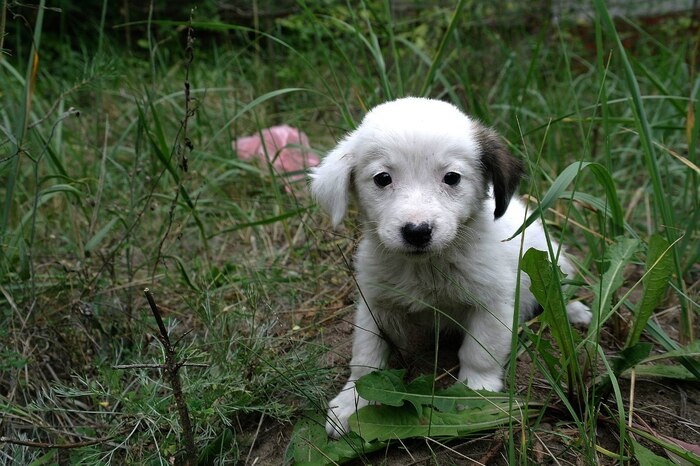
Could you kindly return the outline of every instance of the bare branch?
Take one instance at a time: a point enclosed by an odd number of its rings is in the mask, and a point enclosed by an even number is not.
[[[168,333],[161,316],[160,311],[150,290],[147,287],[144,292],[152,313],[158,326],[160,333],[158,338],[165,350],[165,364],[161,366],[172,389],[181,425],[185,446],[185,465],[193,465],[197,463],[197,454],[192,427],[186,402],[181,386],[178,371],[184,365],[177,360],[175,348],[171,343]]]

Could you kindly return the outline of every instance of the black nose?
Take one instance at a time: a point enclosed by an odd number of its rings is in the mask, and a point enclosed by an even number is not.
[[[432,228],[428,223],[424,222],[418,225],[411,223],[407,223],[402,227],[401,232],[404,239],[408,244],[419,248],[423,248],[429,244],[431,240],[431,236]]]

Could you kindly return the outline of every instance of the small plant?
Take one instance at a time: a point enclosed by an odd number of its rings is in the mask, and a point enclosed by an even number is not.
[[[357,388],[359,395],[371,402],[370,406],[360,409],[350,420],[351,432],[337,441],[328,440],[323,417],[308,418],[298,422],[287,452],[287,459],[298,464],[326,464],[341,463],[386,448],[389,441],[399,441],[414,438],[433,437],[443,439],[467,437],[494,430],[507,425],[518,425],[537,415],[537,408],[528,407],[510,395],[472,390],[459,383],[445,389],[436,390],[433,376],[419,377],[408,384],[404,382],[405,370],[385,370],[368,374],[357,381]]]

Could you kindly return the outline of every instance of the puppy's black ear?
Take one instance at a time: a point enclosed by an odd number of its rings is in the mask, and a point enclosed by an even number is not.
[[[494,213],[494,219],[499,218],[506,212],[509,202],[525,173],[523,163],[512,155],[503,141],[497,133],[491,129],[482,127],[477,134],[477,139],[481,147],[481,160],[485,174],[485,179],[493,184],[496,207]]]

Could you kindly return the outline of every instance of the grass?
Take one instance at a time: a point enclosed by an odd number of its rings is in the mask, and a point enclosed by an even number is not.
[[[147,11],[127,28],[106,26],[108,2],[99,4],[98,44],[44,27],[63,13],[40,7],[30,24],[9,15],[4,46],[10,53],[0,56],[0,174],[3,199],[0,232],[0,461],[41,464],[164,463],[183,456],[183,435],[171,385],[159,369],[165,354],[142,290],[152,290],[182,366],[179,372],[201,464],[250,463],[258,456],[279,462],[297,420],[307,422],[294,430],[318,436],[318,414],[345,377],[343,322],[350,318],[353,283],[345,258],[351,256],[355,224],[337,234],[311,203],[302,181],[288,194],[273,169],[237,160],[231,145],[236,138],[285,121],[304,130],[321,154],[358,121],[366,109],[391,97],[421,94],[453,101],[503,133],[514,153],[527,159],[530,176],[521,191],[541,200],[530,213],[545,220],[549,235],[570,245],[582,276],[572,287],[595,310],[596,321],[586,334],[563,327],[555,312],[563,295],[548,296],[551,307],[537,324],[523,327],[508,372],[511,400],[524,400],[537,415],[525,425],[513,420],[486,441],[513,464],[554,459],[595,464],[655,460],[667,451],[698,461],[678,440],[690,443],[698,440],[697,412],[686,413],[687,432],[666,426],[663,437],[650,435],[652,412],[639,402],[649,378],[671,390],[690,390],[700,377],[697,347],[698,177],[698,78],[694,71],[698,28],[681,17],[650,26],[634,19],[611,19],[602,1],[594,2],[599,21],[586,27],[534,17],[536,34],[505,7],[500,16],[512,22],[492,23],[493,8],[472,1],[406,13],[393,11],[390,2],[374,1],[354,5],[299,2],[295,12],[273,21],[258,17],[258,29],[192,15],[195,40],[188,60],[185,20],[172,11]],[[456,434],[449,445],[405,440],[409,455],[441,455],[465,447]],[[369,460],[356,448],[378,449],[374,440],[361,439],[342,450],[374,462],[403,462],[385,446]],[[143,33],[145,40],[125,48],[127,30]],[[542,277],[544,290],[558,277],[553,269]],[[552,267],[530,257],[538,271]],[[294,449],[309,444],[295,434]]]

